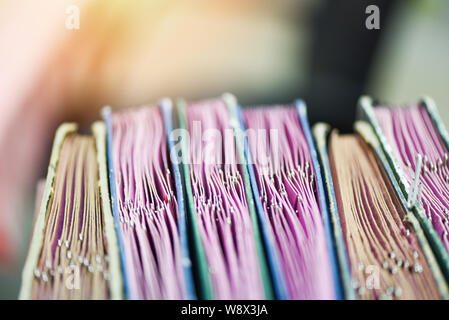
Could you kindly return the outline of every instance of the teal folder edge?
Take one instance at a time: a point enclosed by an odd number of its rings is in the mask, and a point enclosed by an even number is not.
[[[171,140],[170,136],[174,128],[173,121],[174,123],[173,105],[170,99],[164,99],[159,102],[159,107],[162,113],[163,117],[166,136],[170,158],[175,184],[177,201],[178,207],[179,223],[178,223],[181,251],[183,270],[186,287],[187,299],[192,300],[196,299],[195,287],[194,285],[192,271],[192,264],[190,254],[188,239],[186,208],[181,175],[179,165],[172,157],[170,151],[175,149],[174,141]]]
[[[374,133],[379,141],[383,152],[398,184],[405,198],[408,198],[408,194],[409,186],[404,177],[403,173],[385,136],[378,122],[374,112],[373,99],[367,96],[364,96],[359,99],[357,119],[367,121],[371,126],[374,131]],[[413,207],[413,212],[420,224],[434,253],[446,280],[449,281],[449,255],[436,231],[423,212],[422,208]],[[437,129],[442,127],[442,123],[438,120]],[[435,113],[430,113],[432,118],[438,115]],[[430,106],[425,105],[428,111]],[[431,119],[435,122],[435,117]]]
[[[214,291],[212,282],[209,275],[208,265],[201,239],[199,235],[196,217],[196,210],[193,201],[189,171],[188,159],[189,151],[186,143],[181,143],[181,150],[183,158],[183,162],[181,166],[185,184],[188,206],[187,212],[192,230],[192,240],[196,249],[194,254],[195,259],[196,271],[198,275],[198,280],[199,292],[202,299],[214,299]],[[265,299],[273,299],[273,290],[271,280],[268,273],[266,265],[260,267],[264,284]],[[181,129],[187,129],[185,110],[187,104],[183,99],[179,99],[176,104],[177,112]],[[226,94],[220,98],[222,98],[226,105],[228,106],[229,116],[232,122],[234,116],[228,103],[225,98]],[[260,263],[265,263],[265,257],[262,252],[257,252],[262,254],[259,258]],[[249,201],[248,203],[250,210],[251,202]],[[256,235],[256,242],[260,238]],[[247,184],[245,179],[245,189]],[[249,190],[244,190],[247,192],[252,192]],[[253,226],[255,220],[251,217],[253,221]],[[244,172],[243,177],[246,176]],[[259,228],[255,231],[258,232]]]
[[[194,269],[196,273],[197,294],[200,299],[207,300],[211,300],[215,298],[214,287],[210,275],[210,271],[202,241],[196,216],[196,211],[193,199],[193,195],[189,171],[189,153],[187,137],[181,137],[181,146],[182,162],[180,171],[182,175],[184,183],[186,196],[186,212],[188,223],[190,227],[191,242],[193,251],[192,256],[194,265]],[[184,99],[178,99],[176,103],[176,113],[180,129],[187,130],[187,122],[185,113],[186,103]]]
[[[114,173],[114,167],[112,153],[112,147],[113,135],[111,119],[111,111],[110,107],[105,107],[102,111],[103,119],[106,125],[106,137],[107,159],[109,181],[109,185],[111,201],[111,206],[112,210],[119,249],[120,259],[123,276],[123,283],[124,295],[125,299],[130,299],[130,295],[128,283],[127,272],[125,263],[124,250],[123,236],[120,228],[120,224],[118,210],[117,206],[116,187]]]
[[[312,129],[318,152],[326,188],[326,194],[332,228],[332,232],[334,240],[336,255],[338,263],[340,281],[343,295],[346,300],[356,300],[357,296],[352,285],[352,278],[349,261],[347,253],[346,246],[343,236],[336,198],[334,188],[328,153],[328,138],[330,131],[330,126],[323,123],[317,123]]]
[[[430,116],[447,150],[449,151],[449,136],[445,126],[444,125],[439,114],[438,109],[434,101],[429,97],[425,97],[421,99],[420,104],[424,106]]]

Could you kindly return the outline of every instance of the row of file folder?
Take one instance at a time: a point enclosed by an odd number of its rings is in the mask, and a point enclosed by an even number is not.
[[[32,238],[22,277],[20,299],[448,299],[449,263],[449,138],[432,100],[427,97],[415,105],[397,107],[378,105],[369,97],[361,97],[353,134],[342,134],[323,122],[310,127],[305,103],[299,99],[290,105],[250,106],[242,108],[233,95],[225,93],[222,97],[194,102],[163,100],[157,105],[115,111],[108,107],[103,109],[103,120],[94,123],[92,136],[77,134],[77,124],[65,123],[56,132],[42,199],[36,213]]]

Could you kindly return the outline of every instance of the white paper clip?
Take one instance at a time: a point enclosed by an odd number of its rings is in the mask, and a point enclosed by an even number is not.
[[[407,205],[409,209],[413,208],[415,206],[419,205],[421,201],[422,186],[420,182],[421,171],[422,169],[422,164],[423,158],[421,154],[416,155],[416,162],[415,173],[414,178],[411,184],[410,189],[408,196]]]

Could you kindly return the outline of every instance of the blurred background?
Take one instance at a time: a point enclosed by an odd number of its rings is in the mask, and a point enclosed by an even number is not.
[[[21,273],[30,239],[37,181],[45,176],[55,129],[63,121],[78,121],[83,131],[88,132],[91,122],[99,118],[99,109],[105,105],[120,108],[155,102],[163,96],[197,99],[215,96],[227,91],[234,93],[243,105],[275,103],[288,103],[299,97],[306,99],[312,121],[326,121],[344,131],[351,131],[357,99],[362,94],[369,94],[385,102],[400,103],[414,102],[425,93],[436,100],[444,122],[449,126],[449,65],[446,60],[449,55],[449,2],[445,0],[295,0],[225,0],[221,1],[153,0],[0,0],[0,299],[16,299],[19,291]],[[380,10],[380,30],[366,30],[366,6],[376,4]],[[74,25],[72,8],[79,9],[79,29],[66,28]]]

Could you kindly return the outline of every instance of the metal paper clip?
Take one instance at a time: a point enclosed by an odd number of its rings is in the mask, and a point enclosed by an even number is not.
[[[414,178],[411,184],[410,189],[408,196],[407,205],[409,209],[413,208],[414,206],[419,205],[421,200],[422,186],[420,182],[420,178],[422,167],[423,157],[419,153],[416,157],[416,162],[415,173]]]

